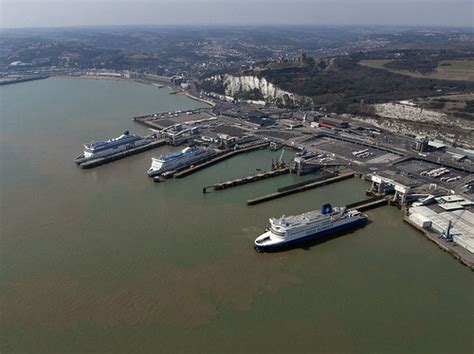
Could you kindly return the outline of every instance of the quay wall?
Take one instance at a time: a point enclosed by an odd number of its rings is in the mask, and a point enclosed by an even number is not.
[[[424,234],[427,239],[435,243],[440,248],[444,251],[450,254],[472,270],[474,270],[474,255],[462,247],[453,242],[448,242],[440,238],[439,235],[426,229],[420,227],[414,223],[409,219],[408,215],[405,215],[403,219],[404,221],[419,231]]]

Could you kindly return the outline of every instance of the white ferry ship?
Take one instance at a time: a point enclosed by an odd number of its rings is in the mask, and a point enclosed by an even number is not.
[[[174,171],[192,164],[206,159],[217,153],[213,148],[190,146],[192,147],[187,147],[180,151],[173,152],[157,157],[152,157],[152,163],[150,168],[147,172],[150,177],[156,176],[169,171]]]
[[[342,207],[335,207],[334,210],[330,204],[324,204],[321,209],[294,216],[283,216],[279,218],[270,218],[269,221],[271,227],[264,233],[255,239],[254,246],[257,251],[274,250],[293,246],[334,234],[353,229],[366,223],[368,219],[366,215],[356,210],[347,210]]]
[[[84,144],[84,152],[75,158],[75,162],[79,164],[92,159],[109,156],[120,152],[144,145],[156,138],[156,133],[146,137],[143,137],[129,133],[129,131],[126,131],[118,137],[104,141],[94,141],[88,144]]]

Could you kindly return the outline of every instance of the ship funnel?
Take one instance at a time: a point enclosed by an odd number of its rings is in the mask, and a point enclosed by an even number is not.
[[[324,204],[323,206],[322,204],[321,210],[321,214],[330,214],[332,212],[332,208],[331,204]]]

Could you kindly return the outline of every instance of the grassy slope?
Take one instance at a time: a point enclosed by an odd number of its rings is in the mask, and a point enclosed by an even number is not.
[[[383,66],[392,60],[361,60],[360,64],[367,67],[386,70],[393,73],[409,76],[415,78],[436,79],[441,80],[474,81],[474,60],[445,60],[440,63],[434,72],[423,74],[418,72],[414,72],[406,70],[393,69]]]
[[[382,70],[362,65],[358,65],[358,61],[352,58],[338,58],[331,66],[325,69],[310,66],[268,70],[258,73],[285,90],[304,96],[312,97],[316,104],[322,104],[338,111],[343,111],[349,104],[362,102],[369,103],[382,102],[426,96],[439,96],[441,91],[444,94],[453,92],[468,92],[474,90],[474,82],[438,80],[422,77],[417,78],[411,77],[387,70]],[[384,63],[379,61],[379,66]]]

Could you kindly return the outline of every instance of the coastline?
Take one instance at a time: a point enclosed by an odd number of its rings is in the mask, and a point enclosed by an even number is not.
[[[213,102],[196,96],[191,94],[188,92],[184,91],[181,91],[176,93],[187,97],[193,100],[195,100],[206,104],[210,106],[211,107],[215,107],[216,105],[217,104]]]
[[[155,83],[148,82],[129,78],[119,77],[96,76],[88,75],[79,75],[75,76],[71,75],[53,75],[49,76],[49,78],[72,79],[96,80],[100,81],[104,80],[111,81],[121,81],[138,83],[156,87],[157,88],[167,88],[174,92],[177,90],[169,85],[163,84],[159,84],[160,86],[155,85]]]
[[[157,83],[149,82],[141,80],[134,79],[121,77],[113,77],[85,75],[72,76],[68,75],[52,75],[47,78],[73,79],[96,80],[122,81],[128,82],[132,82],[146,85],[154,87],[158,89],[166,88],[171,91],[170,94],[176,94],[180,95],[185,96],[193,100],[207,104],[211,107],[215,107],[216,104],[214,102],[201,98],[190,93],[186,91],[178,90],[174,87],[168,84],[162,83]]]

